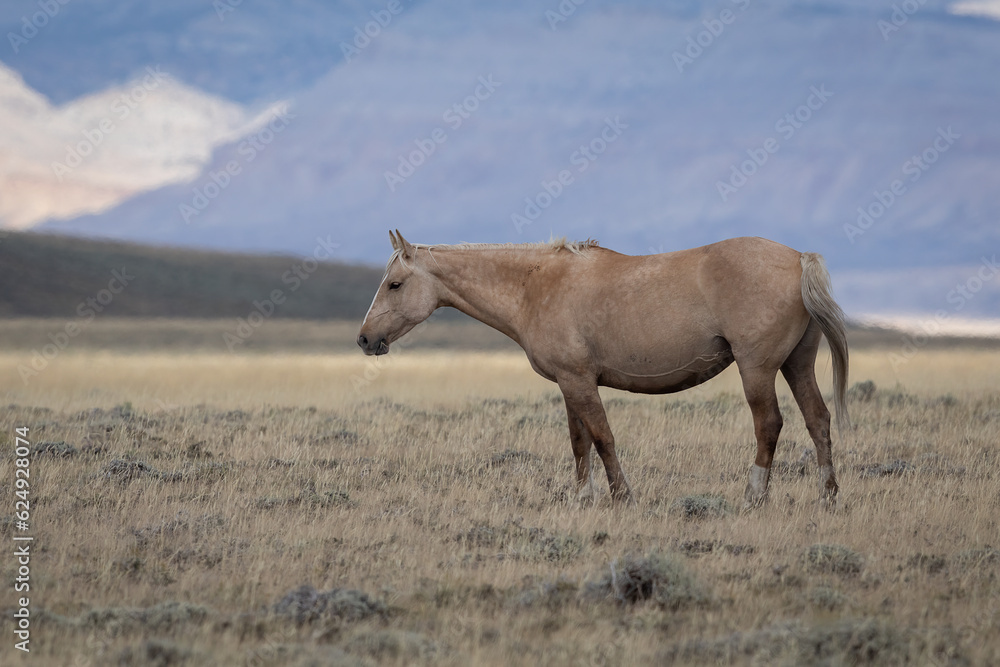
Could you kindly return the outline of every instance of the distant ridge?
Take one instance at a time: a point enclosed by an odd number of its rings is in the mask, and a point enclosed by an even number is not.
[[[256,255],[142,245],[133,243],[34,233],[7,232],[0,235],[0,317],[84,317],[89,309],[116,317],[175,317],[198,318],[245,317],[254,309],[271,310],[267,303],[276,295],[279,300],[269,317],[304,319],[361,319],[382,276],[382,269],[327,260],[336,257],[335,243],[317,243],[314,254],[322,259],[284,255]]]

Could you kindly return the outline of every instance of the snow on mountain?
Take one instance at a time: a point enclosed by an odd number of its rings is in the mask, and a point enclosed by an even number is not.
[[[1000,1],[996,0],[965,0],[953,3],[949,8],[949,11],[956,15],[979,16],[1000,20]]]
[[[211,158],[215,148],[251,132],[268,119],[268,113],[252,115],[240,105],[204,93],[175,80],[170,74],[153,65],[133,81],[57,106],[26,85],[16,72],[0,63],[0,161],[0,216],[8,227],[29,228],[39,221],[65,219],[104,211],[139,193],[196,177]]]

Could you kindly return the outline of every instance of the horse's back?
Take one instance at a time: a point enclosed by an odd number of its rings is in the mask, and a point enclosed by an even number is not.
[[[696,248],[654,255],[630,256],[595,247],[584,256],[565,257],[559,268],[549,275],[553,281],[533,295],[534,327],[526,348],[539,369],[544,369],[550,359],[561,365],[592,368],[603,384],[633,391],[652,392],[675,391],[702,382],[729,364],[740,350],[763,346],[770,349],[774,340],[784,349],[787,339],[801,337],[809,318],[802,304],[800,252],[766,239],[747,237],[727,240]]]
[[[598,314],[606,311],[607,319],[621,322],[640,315],[644,320],[664,312],[663,319],[676,317],[678,312],[702,326],[721,325],[735,316],[749,315],[748,308],[759,309],[763,303],[794,305],[801,304],[800,286],[801,274],[800,253],[782,244],[758,237],[740,237],[690,249],[645,256],[630,256],[608,251],[596,256],[593,262],[581,262],[571,283],[579,288],[579,300],[588,304],[588,310]]]
[[[758,237],[742,237],[685,250],[648,256],[626,256],[613,253],[600,258],[595,273],[600,298],[589,301],[590,309],[578,311],[581,320],[594,322],[587,331],[591,346],[608,364],[630,375],[653,375],[669,372],[674,379],[666,384],[679,388],[712,376],[720,364],[732,360],[731,351],[780,348],[781,352],[798,341],[809,321],[801,300],[801,253],[784,245]]]
[[[706,258],[701,267],[700,279],[707,307],[712,313],[719,332],[732,346],[737,358],[752,355],[781,358],[798,342],[804,333],[810,318],[803,302],[801,253],[782,244],[758,237],[743,237],[706,246]]]

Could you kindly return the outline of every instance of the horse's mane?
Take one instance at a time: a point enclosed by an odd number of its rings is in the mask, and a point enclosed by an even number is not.
[[[412,243],[411,246],[415,249],[425,249],[429,251],[455,249],[489,250],[500,249],[515,249],[520,248],[534,250],[543,250],[547,249],[557,251],[565,250],[575,255],[582,255],[591,249],[600,247],[597,241],[589,238],[585,241],[569,241],[564,237],[547,241],[526,243],[469,243],[447,244],[428,244]],[[386,269],[398,258],[402,264],[402,247],[394,251],[387,262]]]

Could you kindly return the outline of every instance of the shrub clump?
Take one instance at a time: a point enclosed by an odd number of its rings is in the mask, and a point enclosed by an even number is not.
[[[521,450],[509,449],[491,456],[487,463],[488,467],[495,467],[517,462],[531,463],[539,461],[540,457],[530,452]]]
[[[681,516],[686,519],[721,517],[725,516],[730,510],[728,503],[723,496],[715,494],[696,494],[676,499],[670,506],[670,512]]]
[[[565,576],[561,576],[554,581],[545,581],[527,586],[517,600],[526,607],[543,606],[551,611],[556,611],[573,602],[577,598],[579,590],[578,584]]]
[[[101,474],[105,479],[123,484],[127,484],[137,479],[148,477],[159,479],[162,477],[162,473],[146,463],[142,461],[119,459],[115,459],[102,467]]]
[[[751,545],[739,544],[730,544],[715,540],[706,540],[697,539],[681,541],[678,545],[678,550],[686,556],[691,557],[697,557],[701,555],[715,553],[724,552],[734,556],[738,556],[744,554],[751,554],[755,552],[755,548]]]
[[[956,554],[954,558],[955,565],[961,569],[966,570],[988,565],[993,565],[1000,562],[1000,551],[988,546],[981,548],[975,548],[962,551]]]
[[[42,442],[37,444],[31,448],[31,452],[32,456],[50,456],[56,458],[68,458],[76,455],[80,452],[76,447],[64,441],[56,442]]]
[[[864,465],[860,466],[860,476],[864,478],[875,478],[893,476],[903,476],[915,473],[917,468],[905,460],[898,459],[888,463]]]
[[[84,628],[100,629],[111,634],[143,630],[161,633],[170,633],[190,625],[201,625],[214,613],[206,607],[185,602],[169,601],[147,608],[129,608],[119,607],[99,609],[93,609],[81,615],[78,620],[78,625]]]
[[[815,607],[828,611],[835,611],[846,605],[848,599],[843,593],[832,588],[821,586],[811,590],[807,596],[808,601]]]
[[[860,573],[864,565],[864,560],[861,555],[845,546],[839,545],[816,544],[809,547],[802,555],[802,561],[807,570],[814,573],[828,573],[844,575],[852,575]]]
[[[607,572],[598,580],[587,585],[585,591],[586,596],[593,599],[613,600],[622,605],[631,605],[649,601],[665,609],[675,610],[689,605],[704,603],[709,598],[697,581],[687,572],[679,561],[669,555],[654,551],[642,558],[628,557],[611,562]]]
[[[876,392],[876,384],[871,380],[855,383],[847,392],[847,399],[862,402],[868,402],[872,400]]]
[[[391,660],[411,663],[417,661],[427,661],[433,659],[438,653],[438,646],[434,641],[422,633],[398,630],[380,630],[372,632],[364,633],[355,637],[345,646],[346,650],[354,654],[367,655],[381,661]]]
[[[190,660],[192,654],[190,650],[177,645],[172,642],[160,639],[151,639],[137,646],[125,648],[119,655],[118,664],[124,667],[129,666],[144,666],[169,667],[186,663]]]
[[[541,528],[533,527],[526,527],[515,521],[509,521],[498,527],[487,524],[476,524],[468,531],[456,537],[457,541],[464,543],[468,548],[498,548],[496,556],[500,559],[529,560],[545,560],[553,562],[569,561],[579,556],[584,550],[584,540],[572,534],[551,533]]]
[[[370,598],[365,592],[351,589],[333,589],[321,592],[309,585],[304,585],[287,594],[272,607],[272,611],[278,615],[290,617],[300,626],[322,620],[337,619],[350,622],[364,620],[375,616],[386,617],[389,609],[383,602]]]
[[[970,664],[957,650],[957,637],[951,632],[930,633],[899,628],[883,621],[867,618],[847,618],[832,623],[807,626],[800,622],[780,623],[755,631],[743,633],[739,632],[712,640],[697,640],[664,650],[658,657],[663,663],[740,663],[739,657],[749,658],[753,664],[891,665],[912,664]]]
[[[909,557],[906,563],[907,567],[919,569],[931,574],[936,574],[943,571],[947,568],[947,560],[944,556],[932,554],[924,554],[919,552]]]

